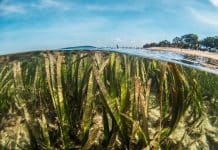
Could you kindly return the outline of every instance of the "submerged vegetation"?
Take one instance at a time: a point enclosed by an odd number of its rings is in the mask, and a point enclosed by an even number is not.
[[[2,58],[0,65],[0,149],[95,149],[140,149],[144,148],[151,149],[175,149],[192,148],[215,149],[218,145],[218,123],[218,76],[204,72],[167,62],[163,62],[144,58],[111,52],[85,51],[48,51],[35,53],[34,55],[26,54],[13,55]]]

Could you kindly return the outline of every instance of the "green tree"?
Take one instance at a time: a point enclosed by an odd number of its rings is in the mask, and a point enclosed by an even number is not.
[[[213,48],[214,46],[214,37],[208,37],[206,38],[201,41],[201,45],[207,48]]]
[[[214,39],[214,48],[218,49],[218,36],[215,36]]]
[[[175,47],[181,47],[182,43],[182,39],[179,37],[175,37],[172,41],[172,45]]]
[[[157,43],[153,42],[152,43],[148,43],[143,45],[143,48],[155,47],[159,46]]]
[[[184,43],[183,46],[184,48],[188,48],[197,49],[199,46],[198,38],[199,39],[197,34],[187,34],[185,36],[184,34],[181,38],[183,43]]]
[[[167,47],[171,46],[171,43],[167,40],[162,40],[164,41],[160,41],[159,44],[160,47]]]

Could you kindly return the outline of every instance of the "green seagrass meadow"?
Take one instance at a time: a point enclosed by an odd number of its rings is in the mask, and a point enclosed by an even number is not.
[[[190,149],[216,149],[218,143],[218,75],[205,72],[172,63],[119,53],[102,51],[51,51],[33,52],[3,56],[0,57],[0,149],[85,149]]]

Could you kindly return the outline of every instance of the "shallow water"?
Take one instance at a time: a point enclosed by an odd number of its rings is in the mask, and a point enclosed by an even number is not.
[[[190,67],[205,71],[216,74],[218,74],[218,60],[214,60],[206,58],[199,57],[176,53],[177,52],[164,51],[160,51],[137,48],[112,48],[108,47],[104,48],[91,46],[79,46],[75,47],[70,47],[58,49],[55,50],[67,50],[71,51],[78,50],[87,50],[94,51],[92,50],[108,51],[112,51],[127,54],[139,56],[147,58],[166,61],[184,65]],[[6,53],[0,52],[0,56],[8,54],[6,51]],[[27,50],[28,51],[22,51],[25,52],[32,52]],[[23,52],[18,52],[18,53],[22,53]],[[13,53],[16,54],[16,53],[17,52]]]
[[[122,53],[139,56],[143,57],[148,58],[166,61],[184,65],[190,67],[198,69],[212,73],[218,74],[218,60],[214,60],[206,58],[199,57],[195,56],[191,56],[168,51],[157,51],[145,49],[124,48],[101,48],[89,47],[91,48],[85,47],[80,47],[82,48],[77,47],[74,48],[66,49],[63,50],[78,50],[78,48],[80,49],[79,50],[83,49],[88,50],[93,50],[112,51]],[[213,62],[215,63],[210,63]]]
[[[101,49],[102,51],[87,51],[75,49],[71,51],[50,51],[18,54],[5,56],[7,61],[0,61],[0,149],[81,149],[101,149],[108,148],[112,146],[116,149],[141,149],[145,147],[149,148],[150,146],[163,149],[216,149],[218,145],[218,75],[204,71],[197,70],[196,68],[200,69],[198,61],[212,64],[217,63],[210,60],[184,56],[170,52],[160,52],[134,49]],[[193,68],[166,62],[167,61],[179,63],[195,67]],[[115,51],[117,52],[101,52],[103,51]],[[129,54],[131,55],[120,54],[120,52]],[[132,56],[137,54],[139,57]]]
[[[113,51],[125,53],[133,55],[141,56],[154,59],[166,61],[175,63],[184,65],[190,67],[206,71],[212,73],[218,74],[218,62],[216,62],[215,67],[213,66],[212,68],[210,65],[206,65],[209,64],[209,63],[207,58],[197,57],[190,56],[173,52],[167,51],[154,51],[146,49],[110,49]]]

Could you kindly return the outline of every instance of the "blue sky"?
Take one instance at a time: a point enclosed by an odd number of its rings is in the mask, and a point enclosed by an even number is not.
[[[5,51],[12,51],[59,48],[64,47],[82,45],[107,46],[113,46],[117,44],[127,46],[142,46],[145,42],[158,41],[165,39],[171,40],[174,36],[180,36],[187,33],[196,33],[202,38],[210,36],[218,35],[218,0],[107,0],[109,1],[103,0],[0,0],[0,52]]]

